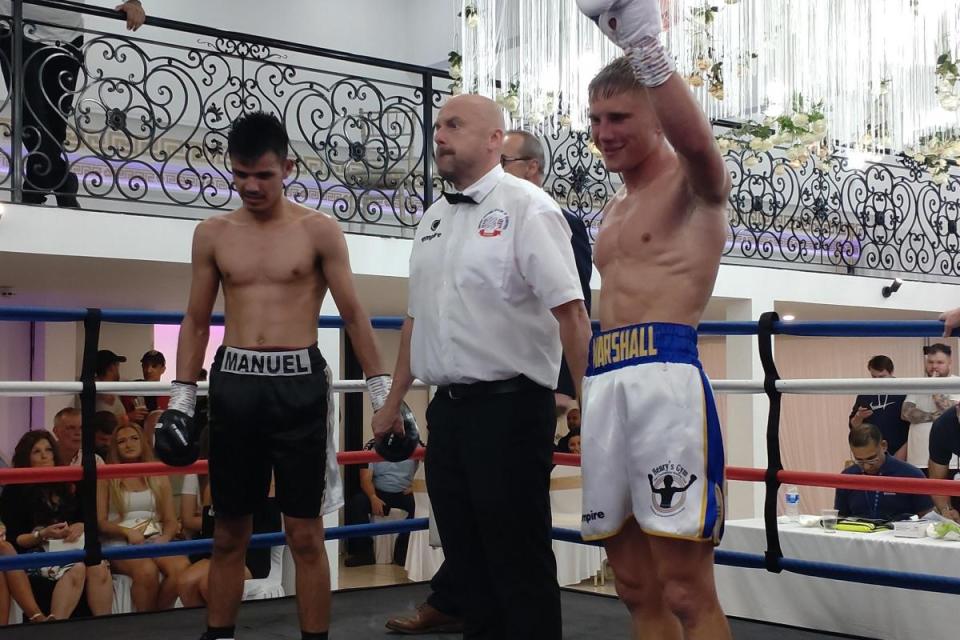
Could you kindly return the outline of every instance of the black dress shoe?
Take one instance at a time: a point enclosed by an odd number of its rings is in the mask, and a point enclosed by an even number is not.
[[[79,180],[77,174],[69,173],[60,191],[55,194],[58,206],[66,208],[81,208],[76,196],[79,188]]]
[[[31,205],[41,205],[45,203],[46,199],[46,194],[42,192],[29,190],[23,190],[21,203]]]

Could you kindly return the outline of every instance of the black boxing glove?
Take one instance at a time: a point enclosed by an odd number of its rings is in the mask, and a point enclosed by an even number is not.
[[[193,417],[195,410],[197,385],[192,383],[173,381],[169,407],[161,415],[155,427],[154,440],[155,451],[160,460],[171,466],[186,466],[196,462],[199,456],[199,444]]]
[[[388,433],[377,441],[374,448],[376,452],[388,462],[400,462],[409,459],[420,443],[420,436],[418,426],[414,414],[407,404],[402,402],[400,412],[404,430],[403,434],[393,431]]]

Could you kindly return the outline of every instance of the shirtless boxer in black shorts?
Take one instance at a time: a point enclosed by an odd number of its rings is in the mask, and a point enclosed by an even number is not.
[[[209,336],[210,316],[221,284],[225,297],[226,333],[211,370],[209,412],[211,489],[216,522],[210,573],[208,628],[202,640],[232,638],[243,587],[245,551],[251,534],[252,515],[267,497],[271,471],[275,474],[277,499],[283,515],[287,542],[295,559],[298,609],[303,639],[327,639],[330,616],[330,584],[321,513],[340,507],[324,497],[328,466],[335,475],[335,455],[327,429],[329,383],[325,362],[316,345],[318,316],[325,293],[330,290],[364,371],[374,408],[380,408],[389,389],[369,320],[355,293],[345,237],[335,219],[292,203],[284,197],[283,184],[292,169],[286,132],[276,117],[254,112],[235,121],[227,141],[234,182],[244,206],[228,214],[209,218],[197,226],[193,240],[191,293],[179,340],[176,375],[168,410],[157,425],[157,449],[175,460],[178,454],[177,434],[190,433],[198,377]]]

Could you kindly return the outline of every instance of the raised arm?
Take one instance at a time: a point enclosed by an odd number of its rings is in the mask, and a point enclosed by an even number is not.
[[[678,153],[692,189],[699,198],[711,204],[724,204],[729,196],[731,178],[713,134],[711,126],[686,83],[675,71],[664,84],[647,89],[666,138]]]
[[[711,204],[726,203],[730,187],[730,177],[715,139],[710,124],[686,83],[675,71],[673,60],[663,47],[659,39],[662,21],[660,0],[577,0],[582,12],[597,23],[601,30],[616,44],[622,48],[633,69],[637,79],[647,90],[665,136],[680,157],[692,189],[699,198]]]

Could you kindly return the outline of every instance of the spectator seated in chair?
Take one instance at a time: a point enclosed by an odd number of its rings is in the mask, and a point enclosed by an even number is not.
[[[111,411],[99,411],[94,414],[93,422],[93,426],[95,433],[95,452],[103,461],[109,458],[110,443],[114,432],[119,425],[116,417]]]
[[[7,528],[6,535],[17,553],[36,553],[73,548],[82,545],[84,530],[82,508],[73,483],[43,483],[7,486],[0,498],[0,515]],[[71,617],[85,592],[89,611],[94,615],[105,615],[111,613],[112,589],[110,570],[104,562],[93,568],[80,563],[26,570],[33,590],[42,606],[49,597],[50,619],[64,619]],[[16,446],[12,465],[19,468],[63,466],[57,444],[52,434],[42,429],[25,433]],[[39,608],[29,615],[36,618]]]
[[[836,489],[835,506],[841,517],[856,517],[889,521],[908,517],[912,515],[922,516],[933,509],[934,504],[930,496],[925,495],[848,489]],[[887,452],[887,442],[883,439],[879,428],[869,423],[850,428],[849,439],[850,450],[855,463],[843,471],[843,474],[917,478],[925,478],[922,471],[910,464],[896,458]]]
[[[7,625],[10,618],[11,599],[17,603],[23,613],[23,618],[29,622],[44,622],[49,618],[42,612],[34,596],[33,591],[25,571],[19,570],[0,572],[0,626]],[[0,522],[0,557],[13,556],[18,554],[12,543],[6,540],[6,527]]]
[[[361,492],[353,496],[346,507],[347,524],[365,524],[370,522],[371,516],[387,516],[393,508],[405,510],[407,519],[414,518],[415,500],[413,494],[413,480],[419,465],[418,461],[406,460],[396,463],[383,461],[361,466],[360,473]],[[367,565],[376,563],[372,538],[368,537],[357,537],[346,540],[348,556],[344,564],[349,567]],[[394,563],[403,567],[405,563],[409,534],[401,534],[397,537],[394,549]],[[366,444],[365,450],[372,450],[375,442],[372,440]]]
[[[152,477],[139,477],[100,481],[98,485],[98,518],[101,535],[112,545],[170,542],[178,532],[179,523],[176,517],[170,480],[165,476]],[[131,597],[136,611],[142,612],[173,607],[177,597],[177,582],[180,575],[190,564],[186,555],[153,558],[114,560],[110,563],[116,573],[129,576],[132,580]],[[154,461],[153,451],[138,425],[130,424],[116,428],[111,442],[109,460],[110,464]]]

